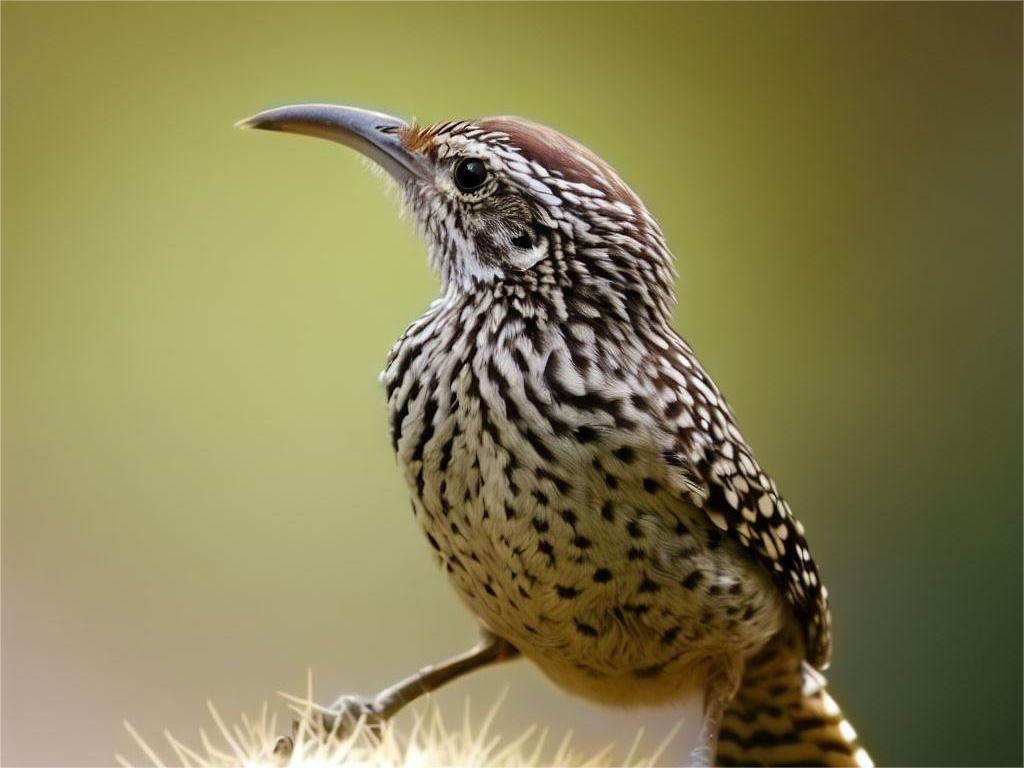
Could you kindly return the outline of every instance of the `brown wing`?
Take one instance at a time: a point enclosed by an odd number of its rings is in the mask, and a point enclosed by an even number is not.
[[[830,653],[830,617],[826,590],[811,556],[802,526],[765,472],[760,468],[736,426],[731,411],[684,341],[674,336],[666,348],[651,354],[646,369],[650,374],[654,393],[668,427],[675,430],[674,444],[662,454],[669,477],[674,479],[676,489],[705,511],[716,526],[744,545],[772,576],[804,628],[807,658],[816,668],[826,668]]]

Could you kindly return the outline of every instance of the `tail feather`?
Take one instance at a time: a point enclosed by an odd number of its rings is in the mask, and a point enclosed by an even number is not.
[[[858,742],[856,733],[825,688],[826,679],[803,660],[802,643],[793,634],[784,631],[748,663],[742,683],[725,712],[718,742],[717,765],[725,766],[873,766],[871,758]]]

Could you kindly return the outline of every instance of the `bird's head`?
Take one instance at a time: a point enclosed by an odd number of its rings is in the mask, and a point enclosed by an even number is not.
[[[536,297],[563,315],[578,313],[628,321],[667,321],[674,303],[672,258],[659,227],[640,200],[609,165],[584,146],[554,130],[519,118],[503,117],[445,122],[423,127],[381,113],[330,105],[296,105],[265,111],[238,123],[242,127],[297,133],[329,139],[354,148],[380,165],[398,183],[404,203],[428,244],[432,264],[440,274],[446,292],[468,295],[490,290],[527,301]]]

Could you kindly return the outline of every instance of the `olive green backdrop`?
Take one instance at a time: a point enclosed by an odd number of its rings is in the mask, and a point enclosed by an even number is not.
[[[209,697],[227,714],[253,710],[277,689],[300,690],[310,666],[323,700],[345,690],[368,691],[472,641],[474,626],[432,564],[390,453],[377,374],[390,344],[437,292],[421,248],[384,188],[352,153],[321,141],[233,130],[234,121],[262,108],[294,101],[336,101],[432,120],[510,112],[528,116],[577,136],[617,167],[659,216],[679,261],[680,326],[729,398],[749,440],[802,519],[833,596],[836,636],[832,688],[880,763],[1017,765],[1021,759],[1021,4],[788,5],[82,5],[4,3],[2,10],[3,388],[3,763],[102,764],[132,745],[119,724],[124,716],[154,739],[165,725],[192,742]],[[469,691],[481,709],[508,683],[503,727],[510,734],[534,719],[577,732],[581,746],[628,739],[642,720],[663,735],[674,713],[622,715],[568,699],[522,664],[480,674],[440,700],[454,711]]]

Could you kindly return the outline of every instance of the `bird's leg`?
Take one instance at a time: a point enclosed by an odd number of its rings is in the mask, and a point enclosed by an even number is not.
[[[468,651],[438,664],[425,667],[408,677],[370,697],[347,695],[341,697],[325,712],[321,713],[323,732],[344,737],[361,720],[369,726],[378,728],[407,705],[423,695],[435,691],[450,682],[473,671],[492,664],[516,658],[520,653],[511,644],[483,629],[481,641]],[[277,756],[290,754],[293,744],[291,738],[285,737],[278,741],[274,751]]]
[[[697,744],[690,753],[688,765],[698,768],[705,768],[714,764],[717,748],[718,738],[726,706],[728,702],[728,696],[723,694],[720,686],[712,684],[708,688],[705,695],[703,718],[701,728],[699,732]]]
[[[434,691],[462,676],[485,666],[516,657],[519,652],[504,640],[484,630],[481,641],[468,651],[438,664],[425,667],[412,675],[381,691],[372,698],[343,696],[330,708],[330,712],[325,717],[325,725],[332,730],[340,717],[343,727],[348,719],[354,721],[365,714],[378,724],[386,721],[397,714],[405,706],[423,695]]]

